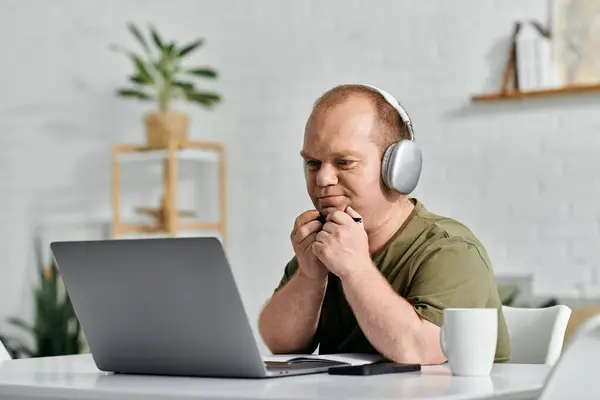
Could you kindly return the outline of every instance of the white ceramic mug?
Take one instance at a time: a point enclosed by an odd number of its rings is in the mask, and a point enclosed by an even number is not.
[[[498,311],[494,308],[450,308],[444,309],[442,326],[440,336],[440,342],[443,352],[454,375],[467,376],[486,376],[490,375],[494,362],[497,344],[498,318]]]

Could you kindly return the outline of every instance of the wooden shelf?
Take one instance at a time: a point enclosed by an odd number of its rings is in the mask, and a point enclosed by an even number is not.
[[[149,233],[162,233],[166,231],[155,226],[120,222],[120,234]],[[184,231],[206,231],[219,232],[221,228],[220,223],[190,222],[186,223],[180,222],[178,226],[179,230]]]
[[[153,149],[145,146],[121,145],[113,147],[112,178],[113,225],[113,239],[125,234],[165,234],[172,237],[177,236],[180,231],[201,231],[218,233],[225,247],[227,246],[226,191],[226,174],[224,145],[222,143],[195,141],[191,141],[181,145],[170,142],[167,149]],[[122,221],[120,209],[120,168],[122,163],[143,162],[160,160],[164,164],[163,183],[163,192],[159,209],[138,208],[136,212],[148,215],[154,219],[154,223],[150,225],[138,225]],[[195,213],[188,211],[180,211],[177,206],[177,194],[179,161],[190,160],[216,163],[218,167],[219,201],[219,217],[216,223],[193,221],[184,221],[180,219]]]
[[[560,88],[526,92],[514,91],[508,91],[505,93],[495,93],[472,96],[472,102],[482,102],[505,101],[517,100],[540,97],[545,97],[576,94],[587,93],[600,92],[600,85],[582,85],[578,86],[571,86]]]
[[[119,154],[119,162],[124,163],[163,161],[167,160],[168,156],[168,150],[149,150],[147,151],[134,153],[134,152]],[[219,155],[213,151],[201,149],[185,149],[177,152],[175,157],[180,161],[188,160],[192,161],[219,162]]]

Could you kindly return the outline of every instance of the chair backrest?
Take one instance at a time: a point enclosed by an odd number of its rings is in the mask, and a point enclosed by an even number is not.
[[[561,354],[565,332],[571,313],[571,309],[563,304],[545,308],[524,308],[503,306],[503,311],[509,334],[511,346],[511,354],[510,363],[544,364],[554,365],[557,361]]]
[[[587,399],[600,399],[600,387],[597,383],[598,378],[597,361],[600,357],[600,315],[591,318],[581,325],[564,347],[563,354],[548,376],[541,394],[538,400]]]
[[[8,360],[11,360],[12,358],[9,353],[6,349],[4,345],[0,339],[0,362]]]

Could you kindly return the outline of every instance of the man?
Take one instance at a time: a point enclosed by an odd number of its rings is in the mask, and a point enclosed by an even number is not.
[[[320,353],[378,353],[391,360],[404,363],[437,364],[445,361],[439,338],[444,308],[497,308],[499,313],[496,362],[508,361],[510,353],[509,340],[491,264],[483,246],[469,229],[457,221],[430,213],[420,201],[391,189],[383,183],[381,175],[382,157],[389,145],[410,136],[398,113],[376,89],[360,85],[343,85],[331,89],[318,99],[306,124],[302,154],[305,161],[307,189],[315,208],[298,215],[291,233],[291,240],[295,255],[285,268],[283,279],[259,316],[259,331],[265,343],[273,353],[312,353],[318,345]],[[319,212],[327,217],[324,223],[318,220]]]

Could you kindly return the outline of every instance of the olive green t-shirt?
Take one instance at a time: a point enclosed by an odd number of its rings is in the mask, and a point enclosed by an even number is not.
[[[439,326],[442,324],[443,308],[498,308],[498,335],[495,362],[508,362],[510,355],[510,344],[506,325],[491,263],[484,247],[471,231],[458,221],[431,213],[417,199],[411,199],[415,206],[410,216],[383,248],[372,256],[373,262],[395,291],[409,302],[421,317]],[[343,292],[341,282],[338,277],[330,273],[317,331],[309,351],[313,351],[319,345],[319,354],[346,353],[378,353],[362,332]],[[283,277],[277,289],[281,288],[297,271],[298,263],[295,256],[286,266]]]

